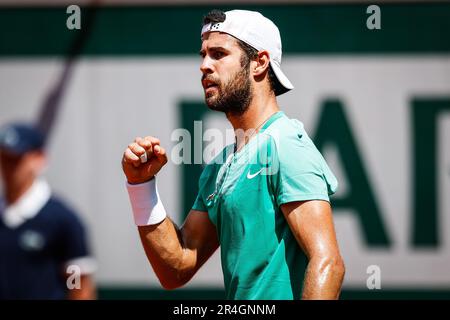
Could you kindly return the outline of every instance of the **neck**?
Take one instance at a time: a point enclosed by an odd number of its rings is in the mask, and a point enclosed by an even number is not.
[[[261,95],[255,94],[248,108],[244,113],[239,115],[227,113],[226,115],[228,119],[232,125],[235,131],[239,129],[246,131],[257,128],[257,126],[261,124],[261,122],[275,112],[280,111],[274,95]]]
[[[238,149],[244,144],[246,144],[253,134],[256,134],[260,129],[264,122],[268,120],[270,116],[279,111],[279,109],[275,95],[261,95],[255,94],[247,110],[242,114],[237,115],[233,114],[225,114],[234,128]],[[241,139],[239,132],[243,132],[246,139]]]
[[[31,187],[33,185],[34,179],[28,179],[25,182],[16,184],[12,184],[5,186],[5,191],[4,189],[6,203],[9,206],[17,202]]]

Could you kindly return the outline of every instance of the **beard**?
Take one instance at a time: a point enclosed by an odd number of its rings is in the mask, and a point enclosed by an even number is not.
[[[210,110],[221,111],[227,114],[238,115],[242,115],[248,108],[252,99],[253,88],[249,76],[250,72],[248,66],[236,72],[226,83],[222,83],[219,79],[212,78],[214,77],[203,76],[203,78],[208,78],[217,84],[217,92],[213,93],[205,94],[205,101]]]

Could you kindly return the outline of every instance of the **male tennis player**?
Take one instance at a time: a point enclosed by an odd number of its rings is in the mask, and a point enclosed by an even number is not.
[[[146,254],[163,287],[170,290],[185,285],[220,245],[226,295],[227,299],[338,299],[344,275],[344,266],[336,239],[329,197],[337,189],[337,181],[322,156],[306,133],[301,122],[289,119],[278,107],[276,97],[294,88],[281,69],[281,41],[279,31],[274,23],[257,12],[238,10],[223,12],[214,10],[205,17],[201,35],[201,72],[206,104],[210,109],[224,112],[236,132],[236,143],[226,147],[204,170],[200,178],[198,196],[182,227],[178,228],[168,217],[158,194],[155,176],[168,161],[165,150],[156,137],[137,138],[124,152],[122,163],[134,216]]]

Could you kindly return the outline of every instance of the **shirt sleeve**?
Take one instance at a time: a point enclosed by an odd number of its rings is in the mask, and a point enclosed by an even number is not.
[[[192,207],[192,210],[203,211],[207,211],[207,208],[201,196],[200,191],[199,191]]]
[[[337,180],[329,168],[321,154],[306,134],[305,132],[296,132],[298,133],[288,135],[279,143],[273,141],[272,143],[275,147],[274,158],[273,162],[277,168],[272,179],[274,188],[273,188],[278,205],[294,201],[321,200],[329,201],[329,195],[333,194],[337,188]]]

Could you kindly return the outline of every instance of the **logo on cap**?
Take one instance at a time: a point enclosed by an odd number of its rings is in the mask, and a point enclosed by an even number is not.
[[[212,31],[214,31],[218,30],[221,24],[220,22],[215,22],[217,23],[210,23],[204,26],[203,26],[201,34]]]
[[[14,129],[10,129],[5,132],[3,137],[0,139],[3,140],[5,145],[11,147],[15,146],[18,142],[19,138],[17,133]]]

